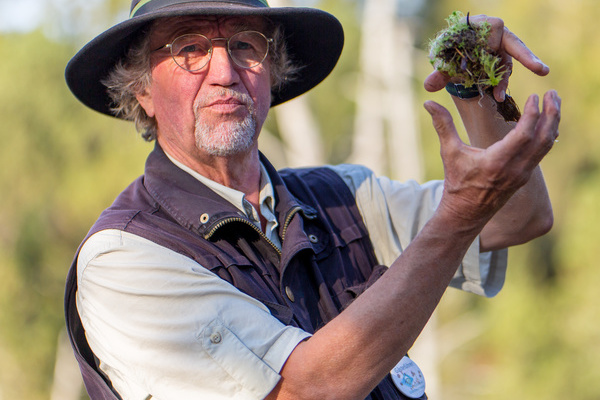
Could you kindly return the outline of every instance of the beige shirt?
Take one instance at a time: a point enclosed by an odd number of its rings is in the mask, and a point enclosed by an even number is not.
[[[262,399],[274,388],[280,378],[279,373],[288,356],[299,342],[310,336],[307,332],[283,324],[271,315],[264,305],[241,292],[189,258],[135,235],[117,230],[106,230],[94,234],[82,247],[78,261],[78,281],[77,306],[91,347],[100,361],[100,367],[124,399],[144,400],[149,399]],[[375,176],[368,168],[351,165],[330,167],[341,176],[353,193],[371,238],[379,263],[389,265],[404,250],[431,216],[440,200],[443,182],[439,181],[419,185],[414,182],[401,183]],[[502,288],[506,266],[506,251],[480,253],[477,239],[467,253],[452,282],[452,286],[486,296],[494,296]],[[276,233],[277,222],[274,213],[275,200],[271,183],[263,167],[261,182],[260,201],[261,212],[267,220],[267,235],[279,242]],[[208,180],[179,165],[250,216],[254,215],[259,225],[256,212],[241,193]]]

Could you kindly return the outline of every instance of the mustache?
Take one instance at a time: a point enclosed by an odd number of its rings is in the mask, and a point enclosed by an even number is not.
[[[216,91],[203,98],[197,106],[197,109],[207,106],[218,100],[225,98],[230,98],[241,103],[247,107],[251,110],[255,109],[254,108],[254,102],[252,98],[248,94],[239,92],[232,89],[226,88],[221,88]]]

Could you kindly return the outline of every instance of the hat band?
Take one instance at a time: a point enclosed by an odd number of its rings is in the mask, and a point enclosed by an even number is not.
[[[215,0],[140,0],[131,10],[130,14],[130,18],[132,18],[139,14],[139,15],[154,11],[168,6],[187,3],[193,3],[208,2],[215,3]],[[245,0],[238,2],[249,6],[262,7],[269,7],[267,0]],[[227,4],[231,5],[231,2],[227,2]]]

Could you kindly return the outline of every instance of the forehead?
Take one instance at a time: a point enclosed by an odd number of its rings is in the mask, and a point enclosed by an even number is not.
[[[181,35],[188,33],[201,33],[207,35],[212,35],[229,34],[244,30],[256,30],[264,33],[267,23],[264,18],[256,16],[185,16],[183,17],[174,17],[157,20],[152,27],[151,34],[153,40],[171,40]]]

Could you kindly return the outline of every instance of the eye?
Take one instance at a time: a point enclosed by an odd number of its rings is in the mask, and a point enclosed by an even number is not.
[[[173,54],[177,56],[187,56],[191,55],[198,56],[203,56],[210,52],[211,43],[205,38],[201,36],[191,35],[186,35],[176,39],[173,43]]]
[[[198,47],[197,44],[189,44],[179,50],[179,53],[187,53],[194,52],[198,51]]]
[[[237,40],[229,43],[231,44],[229,45],[231,50],[254,50],[255,46],[251,43],[247,41]]]

